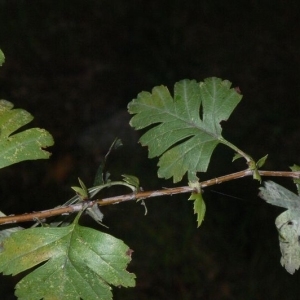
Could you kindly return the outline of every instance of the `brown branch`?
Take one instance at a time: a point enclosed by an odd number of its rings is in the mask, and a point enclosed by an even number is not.
[[[153,191],[143,191],[126,195],[122,195],[108,198],[86,201],[67,206],[59,207],[43,211],[35,212],[19,215],[13,215],[4,217],[0,217],[0,224],[18,223],[22,222],[42,220],[53,216],[62,215],[67,215],[76,212],[78,212],[88,207],[90,207],[97,202],[101,206],[116,204],[127,201],[146,199],[156,197],[168,195],[170,196],[175,194],[188,193],[195,191],[194,189],[188,186],[181,187],[169,188]],[[238,172],[219,177],[201,182],[201,186],[202,188],[245,177],[253,175],[253,171],[248,169],[243,171]],[[300,177],[300,172],[263,171],[258,171],[261,176],[276,177],[287,177],[299,179]]]

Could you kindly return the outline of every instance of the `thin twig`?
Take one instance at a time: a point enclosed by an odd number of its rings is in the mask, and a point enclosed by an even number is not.
[[[0,224],[18,223],[23,222],[40,220],[59,215],[69,214],[80,211],[88,207],[92,207],[97,202],[99,206],[104,206],[113,204],[117,204],[122,202],[135,200],[144,199],[168,195],[170,196],[175,194],[188,193],[195,191],[192,187],[186,186],[181,187],[169,188],[153,191],[143,191],[126,195],[122,195],[101,199],[99,199],[81,202],[75,204],[42,211],[19,215],[13,215],[4,217],[0,217]],[[253,175],[253,171],[248,169],[246,170],[211,179],[201,182],[201,186],[202,188],[245,177]],[[258,171],[261,176],[276,177],[287,177],[299,179],[300,177],[300,172],[263,171]]]

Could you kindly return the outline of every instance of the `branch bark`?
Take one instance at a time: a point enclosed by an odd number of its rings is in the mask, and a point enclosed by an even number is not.
[[[71,205],[58,207],[51,209],[37,212],[27,213],[19,215],[12,215],[4,217],[0,217],[0,224],[20,223],[22,222],[42,220],[51,217],[61,215],[68,215],[75,212],[78,212],[86,208],[91,207],[97,202],[99,206],[103,206],[121,203],[127,201],[146,199],[162,196],[196,192],[194,189],[188,186],[184,186],[182,187],[169,188],[153,191],[145,191],[101,199],[91,200],[77,203]],[[207,180],[200,183],[202,188],[241,178],[253,175],[253,171],[248,169],[246,170]],[[263,171],[258,170],[260,175],[266,177],[286,177],[300,179],[300,172]]]

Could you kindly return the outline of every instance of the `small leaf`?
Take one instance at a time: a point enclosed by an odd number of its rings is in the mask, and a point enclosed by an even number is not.
[[[98,300],[112,300],[111,285],[118,286],[131,287],[135,285],[134,274],[128,273],[125,269],[131,259],[130,255],[131,251],[123,242],[109,235],[74,223],[68,226],[59,228],[33,228],[14,233],[4,241],[4,250],[0,255],[0,271],[6,275],[10,274],[14,275],[44,263],[21,280],[16,286],[16,296],[23,300],[57,299],[72,300]]]
[[[233,158],[232,161],[232,162],[238,159],[243,157],[241,154],[237,153],[235,153]]]
[[[0,48],[0,66],[2,66],[5,61],[5,57],[4,54]]]
[[[15,163],[26,160],[45,159],[49,158],[50,153],[42,149],[53,145],[54,142],[52,137],[46,130],[38,128],[33,128],[11,135],[14,132],[34,119],[27,111],[20,109],[13,109],[13,104],[5,100],[0,100],[0,168],[2,168]]]
[[[100,164],[96,173],[96,174],[93,185],[95,186],[100,185],[107,183],[109,179],[110,173],[106,171],[106,166],[108,158],[110,154],[113,150],[115,150],[123,145],[121,139],[117,138],[116,138],[111,145],[108,151],[105,156],[104,161]]]
[[[75,186],[71,187],[78,195],[81,199],[81,200],[85,200],[89,199],[89,192],[82,180],[79,177],[78,179],[79,183],[81,187],[79,187]]]
[[[81,199],[79,200],[83,200],[88,199],[88,196],[85,190],[80,187],[74,186],[72,186],[71,189],[73,189]]]
[[[257,168],[260,168],[264,165],[266,160],[268,156],[268,154],[258,160],[256,164]]]
[[[88,190],[87,190],[86,186],[82,180],[78,177],[78,179],[79,183],[82,188],[86,193],[87,194],[88,194]]]
[[[168,89],[164,86],[158,86],[153,88],[152,93],[146,92],[140,93],[137,98],[131,101],[128,106],[128,110],[130,114],[135,114],[129,124],[137,130],[153,125],[140,139],[141,144],[148,146],[149,152],[149,158],[160,157],[158,165],[158,176],[166,179],[173,177],[174,183],[180,181],[187,171],[189,180],[197,180],[196,172],[206,172],[211,156],[217,144],[221,142],[229,146],[230,144],[221,135],[222,129],[220,124],[222,120],[227,120],[242,97],[235,89],[230,88],[231,84],[229,81],[213,77],[205,79],[204,82],[197,83],[195,80],[183,80],[175,84],[173,99]],[[202,115],[200,115],[200,108],[202,108]]]
[[[194,213],[197,214],[197,227],[200,227],[204,219],[205,214],[206,210],[206,206],[202,196],[202,193],[192,193],[189,199],[187,200],[194,200]]]
[[[104,176],[104,167],[103,163],[100,163],[99,167],[98,168],[95,176],[93,185],[96,186],[96,185],[100,185],[105,184],[105,180],[103,174]]]
[[[289,168],[294,172],[300,171],[300,166],[295,164]]]
[[[95,203],[91,208],[87,208],[87,211],[86,209],[87,214],[95,220],[98,224],[103,225],[102,222],[104,216],[102,212],[101,212],[97,203]]]
[[[121,176],[123,177],[123,181],[124,181],[130,185],[131,185],[137,189],[135,190],[139,190],[139,184],[140,184],[139,180],[136,176],[124,174]]]

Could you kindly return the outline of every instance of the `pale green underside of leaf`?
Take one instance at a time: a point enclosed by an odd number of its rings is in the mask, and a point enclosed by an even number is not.
[[[46,159],[50,157],[50,153],[42,149],[54,144],[52,136],[44,129],[36,128],[32,128],[12,135],[13,132],[32,121],[33,117],[27,111],[20,109],[13,109],[13,104],[5,100],[0,100],[0,168],[2,168],[21,161],[27,160]]]
[[[12,234],[4,243],[4,250],[0,255],[0,271],[6,274],[17,274],[45,262],[20,281],[16,287],[16,295],[23,300],[55,299],[74,300],[78,299],[89,300],[100,300],[112,299],[111,285],[129,287],[133,287],[135,283],[135,275],[127,272],[125,269],[131,260],[129,248],[121,241],[110,235],[88,228],[73,224],[66,227],[56,228],[34,228],[25,230]]]
[[[267,202],[273,205],[293,210],[298,209],[300,209],[300,197],[295,194],[282,186],[272,181],[267,181],[264,183],[264,187],[261,187],[260,190],[259,196]]]
[[[291,275],[299,268],[300,264],[300,246],[299,242],[300,230],[300,210],[287,210],[278,216],[275,223],[279,233],[280,248],[282,255],[281,260],[281,264]]]
[[[166,86],[160,86],[153,88],[152,93],[146,92],[140,93],[137,98],[130,102],[128,106],[129,113],[134,114],[129,124],[137,130],[153,125],[140,139],[141,144],[148,146],[149,152],[149,158],[160,156],[158,173],[159,177],[168,178],[173,177],[174,182],[180,181],[186,172],[193,176],[188,179],[192,181],[197,179],[192,174],[206,171],[213,151],[219,142],[224,140],[221,135],[222,129],[220,123],[223,120],[227,120],[234,109],[242,97],[234,89],[230,89],[231,82],[217,78],[208,78],[203,82],[198,83],[194,80],[183,80],[175,84],[174,91],[174,100]],[[200,110],[204,112],[200,115]]]
[[[281,259],[281,263],[290,274],[294,274],[295,270],[299,269],[300,263],[300,246],[299,242],[300,232],[300,197],[288,190],[282,186],[272,181],[268,181],[264,183],[264,187],[261,186],[259,196],[270,204],[288,209],[281,214],[277,217],[275,222],[279,235],[280,247],[282,255]]]

